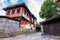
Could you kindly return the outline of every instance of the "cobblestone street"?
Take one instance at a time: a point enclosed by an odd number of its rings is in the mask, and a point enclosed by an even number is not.
[[[40,32],[37,33],[28,35],[23,35],[14,37],[8,38],[2,38],[4,39],[0,38],[0,40],[60,40],[60,37],[49,36],[45,35],[42,36]]]

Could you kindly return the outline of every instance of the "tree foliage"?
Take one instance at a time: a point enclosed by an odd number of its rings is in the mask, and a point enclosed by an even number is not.
[[[39,16],[42,18],[46,18],[47,19],[55,15],[56,14],[57,6],[53,1],[54,0],[46,0],[47,1],[44,1],[43,5],[42,5],[40,13],[39,11]]]

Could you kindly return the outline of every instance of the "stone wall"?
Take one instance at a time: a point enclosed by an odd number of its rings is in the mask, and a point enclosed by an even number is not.
[[[5,18],[0,18],[0,30],[3,30],[7,32],[13,32],[14,30],[14,32],[19,30],[19,22],[17,21]]]

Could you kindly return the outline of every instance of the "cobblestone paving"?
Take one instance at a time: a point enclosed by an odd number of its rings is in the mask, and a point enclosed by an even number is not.
[[[60,37],[50,36],[44,35],[42,36],[40,32],[38,33],[27,35],[23,35],[15,37],[7,38],[2,38],[4,39],[0,38],[0,40],[60,40]]]

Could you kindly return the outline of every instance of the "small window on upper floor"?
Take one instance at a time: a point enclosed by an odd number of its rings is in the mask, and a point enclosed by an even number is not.
[[[12,14],[16,13],[15,12],[14,8],[12,11]]]
[[[17,9],[17,13],[20,13],[20,9],[21,8]]]
[[[24,14],[28,13],[26,12],[28,11],[24,10]]]
[[[28,16],[29,16],[28,12],[27,15]]]
[[[10,11],[7,11],[7,15],[10,15]]]

